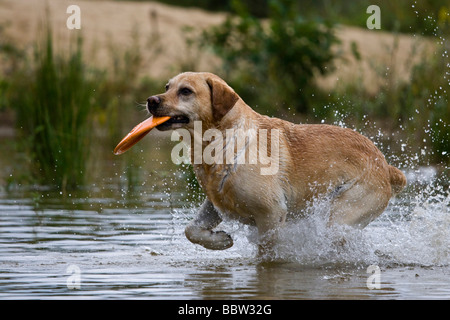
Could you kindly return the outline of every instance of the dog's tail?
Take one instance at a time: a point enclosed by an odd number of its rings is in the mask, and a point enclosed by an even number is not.
[[[395,195],[399,193],[403,190],[406,185],[407,181],[405,176],[404,173],[397,168],[392,166],[389,166],[390,181],[393,195]]]

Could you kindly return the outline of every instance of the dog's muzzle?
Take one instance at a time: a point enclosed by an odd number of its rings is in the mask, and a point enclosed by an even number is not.
[[[152,96],[147,99],[147,108],[150,113],[154,116],[160,117],[167,116],[172,117],[168,121],[156,127],[158,130],[162,131],[174,129],[182,127],[190,122],[188,117],[184,115],[176,114],[165,114],[165,109],[162,105],[162,99],[158,96]]]
[[[155,110],[160,106],[161,102],[161,98],[157,96],[152,96],[147,99],[147,109],[150,113],[154,114]]]

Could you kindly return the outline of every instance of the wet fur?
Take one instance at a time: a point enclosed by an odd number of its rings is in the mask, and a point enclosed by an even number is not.
[[[260,249],[262,253],[269,251],[286,221],[286,215],[300,215],[307,204],[319,197],[329,197],[331,201],[330,224],[338,223],[363,228],[381,214],[385,209],[391,197],[402,190],[406,184],[405,175],[398,169],[389,165],[380,151],[369,139],[353,130],[330,125],[322,125],[294,124],[280,119],[267,117],[252,110],[222,79],[211,73],[182,73],[169,81],[167,92],[158,96],[162,103],[155,108],[149,108],[152,114],[161,116],[182,114],[188,117],[190,122],[182,127],[187,128],[193,137],[193,121],[202,121],[203,132],[211,128],[219,129],[225,135],[226,129],[275,129],[279,130],[279,169],[275,175],[260,175],[261,164],[193,164],[196,176],[207,197],[193,221],[186,228],[185,234],[189,240],[210,249],[226,249],[233,245],[232,238],[224,232],[214,232],[224,216],[257,226],[260,238]],[[192,94],[188,96],[181,95],[180,90],[185,87],[191,88]],[[165,126],[164,130],[174,129]]]

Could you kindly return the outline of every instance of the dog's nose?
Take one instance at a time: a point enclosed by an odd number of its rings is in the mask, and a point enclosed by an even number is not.
[[[156,96],[152,96],[147,99],[147,106],[149,110],[153,108],[154,108],[158,107],[161,102],[161,101],[160,97]]]

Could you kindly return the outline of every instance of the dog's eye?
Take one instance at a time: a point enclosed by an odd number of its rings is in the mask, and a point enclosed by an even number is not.
[[[169,88],[169,84],[166,84],[165,87],[165,91],[167,92]]]
[[[182,96],[187,96],[193,93],[193,91],[188,88],[182,88],[179,90],[179,94],[184,95]]]

